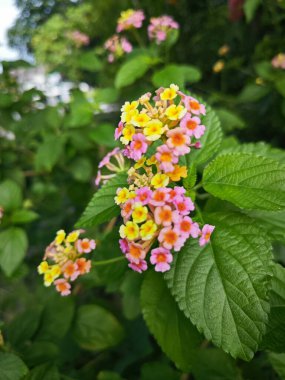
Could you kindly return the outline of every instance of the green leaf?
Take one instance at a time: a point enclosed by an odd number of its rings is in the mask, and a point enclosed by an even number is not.
[[[229,132],[236,129],[244,129],[245,127],[245,123],[238,115],[233,112],[226,109],[217,109],[216,112],[221,123],[221,126],[224,132]]]
[[[54,343],[47,341],[34,341],[33,344],[28,344],[21,349],[21,354],[29,367],[33,367],[39,365],[44,362],[50,361],[54,361],[55,359],[59,357],[60,351],[58,346]]]
[[[60,136],[50,135],[46,136],[43,142],[39,147],[36,153],[35,160],[35,167],[37,171],[46,170],[50,172],[58,161],[63,151],[64,145],[64,140]]]
[[[181,374],[180,374],[171,367],[167,363],[157,362],[149,362],[151,363],[146,363],[142,366],[140,380],[177,380],[181,379]]]
[[[183,179],[183,186],[186,190],[187,192],[191,191],[195,184],[197,179],[197,170],[195,164],[190,164],[187,169],[187,177]]]
[[[253,19],[258,7],[259,7],[262,2],[262,0],[246,0],[243,6],[247,22],[251,22],[252,20]]]
[[[123,379],[118,373],[109,371],[100,371],[97,377],[97,380],[123,380]]]
[[[272,287],[270,293],[270,306],[271,306],[268,323],[268,326],[261,345],[263,349],[278,352],[285,352],[285,286],[285,270],[280,264],[274,264],[274,276],[272,279]]]
[[[60,380],[60,375],[56,366],[49,363],[45,364],[43,364],[36,367],[31,370],[31,371],[25,379],[26,380]]]
[[[74,314],[75,305],[72,297],[65,298],[54,292],[51,297],[47,299],[43,312],[42,316],[41,325],[36,337],[38,341],[39,340],[44,340],[53,342],[57,342],[63,338],[67,333],[71,325]]]
[[[154,86],[158,87],[162,86],[163,87],[169,87],[170,84],[174,83],[180,87],[184,87],[187,82],[191,83],[198,82],[201,78],[201,71],[194,66],[188,65],[179,65],[172,64],[165,66],[162,70],[156,71],[152,77],[152,81]]]
[[[178,255],[175,255],[175,260],[170,271],[165,274],[172,293],[183,311],[206,337],[226,352],[230,353],[234,358],[238,357],[248,361],[252,358],[265,331],[268,318],[269,308],[268,295],[270,284],[269,278],[272,273],[271,264],[272,255],[270,245],[264,236],[263,230],[254,225],[253,220],[241,214],[235,213],[209,214],[206,221],[216,226],[211,239],[211,243],[203,247],[199,246],[197,240],[189,239]]]
[[[270,363],[278,375],[279,375],[280,379],[285,380],[285,353],[280,354],[274,353],[269,353],[268,355]]]
[[[86,70],[92,72],[100,71],[102,69],[103,65],[99,58],[98,58],[94,52],[95,51],[88,51],[90,52],[82,53],[81,53],[79,57],[78,64],[81,69]]]
[[[94,91],[94,99],[96,103],[101,103],[105,104],[108,103],[108,104],[116,102],[118,98],[119,92],[117,89],[110,87],[106,87],[108,88],[96,88]]]
[[[124,330],[118,321],[111,313],[100,306],[96,305],[84,305],[79,308],[77,312],[74,328],[74,336],[81,348],[93,351],[103,350],[117,345],[122,339],[124,335]]]
[[[88,227],[103,223],[103,222],[107,221],[116,216],[120,214],[120,209],[115,203],[114,199],[116,192],[119,187],[123,187],[127,185],[127,175],[125,172],[121,172],[111,179],[96,192],[79,220],[76,224],[77,227]]]
[[[17,210],[13,212],[10,219],[11,223],[18,224],[23,224],[31,222],[39,218],[38,214],[31,210],[21,209],[22,210]]]
[[[20,264],[24,258],[28,245],[28,240],[25,231],[19,228],[12,227],[0,233],[0,265],[3,271],[7,276],[11,276]]]
[[[123,295],[122,300],[122,306],[124,315],[128,319],[135,319],[139,315],[141,310],[140,305],[139,297],[142,281],[142,277],[137,275],[135,272],[128,271],[125,276],[122,284],[120,289]]]
[[[20,346],[26,341],[32,338],[39,326],[40,322],[40,318],[42,314],[42,306],[32,306],[34,307],[29,307],[29,309],[19,314],[8,324],[7,329],[7,334],[9,343],[13,345],[15,349],[19,349]]]
[[[115,88],[122,88],[127,86],[133,83],[138,79],[142,77],[152,65],[152,61],[150,57],[146,55],[139,55],[130,59],[122,65],[117,73],[115,80]]]
[[[77,157],[69,164],[69,169],[72,175],[77,181],[82,182],[89,182],[92,176],[93,168],[93,166],[90,160],[86,157]]]
[[[5,212],[13,210],[21,207],[22,203],[22,193],[21,189],[18,184],[10,180],[6,180],[0,184],[0,206],[4,208]]]
[[[201,141],[202,147],[199,149],[192,149],[189,155],[189,159],[190,163],[194,162],[196,165],[200,165],[206,163],[219,149],[222,139],[223,134],[221,128],[219,119],[217,115],[212,108],[208,105],[206,105],[206,115],[201,118],[202,124],[206,125],[206,130],[200,141]]]
[[[105,123],[99,125],[92,129],[89,133],[90,138],[94,141],[100,145],[102,145],[108,147],[114,147],[118,146],[118,144],[114,138],[114,135],[115,129],[113,124]]]
[[[22,380],[24,376],[28,373],[28,369],[22,360],[17,356],[11,353],[8,353],[0,352],[0,379],[3,380]]]
[[[277,79],[275,83],[275,86],[278,92],[284,97],[285,97],[285,76],[282,72],[283,75],[282,76],[280,75]]]
[[[192,359],[194,351],[202,341],[202,338],[192,324],[179,309],[175,301],[171,295],[162,276],[154,272],[148,272],[143,283],[141,295],[141,305],[144,318],[149,329],[156,339],[158,343],[167,356],[175,363],[177,367],[187,372],[189,371],[193,362]]]
[[[285,165],[273,160],[264,157],[243,153],[235,153],[233,154],[223,155],[219,156],[215,159],[205,168],[203,176],[203,185],[206,191],[219,198],[231,202],[241,208],[277,211],[285,209]]]
[[[272,241],[276,241],[285,242],[285,211],[280,212],[276,212],[264,211],[255,210],[253,211],[247,211],[246,214],[255,219],[256,222],[265,229],[268,235]]]
[[[211,349],[200,349],[195,352],[195,358],[193,368],[193,372],[195,376],[195,380],[209,380],[207,379],[216,380],[241,380],[241,376],[235,363],[233,359],[222,351],[222,350],[210,348]]]
[[[92,104],[86,99],[86,95],[82,92],[78,90],[74,90],[72,93],[72,100],[70,104],[70,112],[65,119],[64,126],[68,128],[76,128],[88,125],[92,122],[94,113]]]
[[[266,95],[268,94],[270,90],[269,87],[268,87],[264,85],[248,84],[243,89],[239,95],[237,100],[241,103],[255,102],[261,99]]]
[[[285,154],[284,150],[276,148],[274,148],[270,145],[266,143],[262,142],[258,142],[256,143],[252,143],[236,144],[232,146],[223,148],[221,151],[221,154],[230,153],[252,153],[258,155],[264,156],[269,158],[277,160],[280,162],[285,164]]]

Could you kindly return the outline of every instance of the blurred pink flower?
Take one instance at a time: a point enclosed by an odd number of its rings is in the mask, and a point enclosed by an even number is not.
[[[78,47],[83,46],[85,46],[89,44],[90,43],[90,39],[89,36],[77,30],[71,32],[69,36],[75,43]]]
[[[171,31],[179,28],[179,24],[170,16],[166,15],[163,15],[163,16],[155,18],[150,18],[150,23],[148,27],[148,33],[150,40],[153,40],[158,44],[166,40],[168,35]]]
[[[132,46],[130,42],[124,37],[118,36],[120,35],[115,34],[106,41],[104,45],[105,49],[109,52],[108,59],[110,63],[114,61],[115,59],[119,58],[125,54],[125,53],[129,54],[132,50]]]
[[[128,10],[121,12],[120,17],[119,17],[116,31],[119,33],[123,31],[123,30],[127,30],[133,28],[141,28],[142,26],[143,21],[145,18],[144,12],[141,10],[128,9]]]
[[[274,68],[276,68],[285,69],[285,53],[281,53],[277,54],[272,60],[271,63]]]

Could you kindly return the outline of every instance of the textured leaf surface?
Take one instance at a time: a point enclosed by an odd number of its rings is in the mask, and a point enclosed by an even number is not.
[[[251,219],[240,214],[231,213],[217,214],[210,215],[207,221],[217,226],[212,236],[211,243],[203,247],[199,247],[197,240],[190,239],[176,257],[175,263],[166,275],[168,284],[180,307],[204,335],[215,344],[233,356],[248,360],[252,358],[265,331],[269,310],[268,293],[270,284],[269,277],[271,273],[271,247],[263,235],[263,231],[254,225]]]
[[[273,159],[283,163],[285,163],[285,154],[284,150],[276,148],[274,148],[268,144],[263,142],[259,142],[257,143],[251,143],[237,144],[233,146],[222,149],[221,154],[230,153],[252,153]]]
[[[27,236],[24,230],[17,228],[12,227],[0,233],[0,265],[2,269],[7,276],[11,276],[20,264],[24,258],[28,245],[28,241]]]
[[[273,160],[263,157],[245,153],[236,153],[219,156],[206,167],[203,177],[203,185],[206,191],[221,199],[229,201],[241,208],[277,211],[285,209],[285,165]]]
[[[285,211],[279,212],[263,211],[255,210],[253,211],[248,211],[246,212],[248,215],[256,220],[258,224],[264,228],[268,234],[269,237],[274,241],[280,241],[285,243]]]
[[[285,352],[285,270],[280,264],[275,264],[274,269],[274,276],[272,279],[272,288],[270,292],[270,305],[271,307],[269,317],[267,330],[262,342],[262,347],[271,351],[281,352]]]
[[[221,144],[222,138],[222,131],[219,118],[213,109],[208,105],[206,105],[206,116],[201,117],[201,121],[206,127],[205,133],[200,140],[202,145],[201,149],[194,149],[190,152],[189,159],[190,163],[194,162],[197,165],[206,163],[218,150]],[[200,99],[198,100],[204,103],[203,100]]]
[[[116,192],[118,188],[126,186],[127,182],[127,177],[126,173],[117,173],[116,177],[112,178],[95,193],[77,224],[75,225],[78,227],[88,227],[96,225],[107,221],[116,216],[120,214],[120,209],[115,203],[114,199]]]
[[[171,295],[166,283],[161,275],[154,272],[148,272],[143,283],[141,295],[141,305],[144,318],[151,332],[155,337],[158,343],[169,358],[174,361],[177,367],[185,371],[189,371],[193,360],[194,349],[201,343],[202,338],[189,319],[186,318],[182,311],[180,311],[174,299]]]

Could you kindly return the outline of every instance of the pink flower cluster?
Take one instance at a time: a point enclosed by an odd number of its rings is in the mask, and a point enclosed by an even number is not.
[[[285,70],[285,53],[281,53],[277,54],[272,60],[271,63],[274,68],[277,68]]]
[[[108,60],[111,64],[115,59],[119,58],[125,54],[125,53],[129,53],[133,50],[131,43],[124,37],[118,36],[120,35],[115,34],[106,41],[104,45],[105,49],[109,52],[108,56]]]
[[[128,189],[118,189],[117,193],[118,195],[117,202],[125,191],[124,200],[120,203],[121,209],[121,213],[124,223],[120,228],[120,247],[129,262],[129,267],[135,271],[140,273],[146,270],[148,266],[146,259],[147,254],[150,250],[150,263],[154,265],[157,272],[164,272],[170,270],[170,265],[173,259],[172,251],[179,252],[189,237],[196,238],[200,237],[199,242],[201,246],[205,245],[209,240],[214,227],[206,224],[201,231],[198,224],[191,219],[190,214],[195,208],[194,204],[191,199],[185,195],[186,190],[182,187],[177,186],[173,188],[163,187],[153,190],[149,187],[142,187],[130,192]],[[158,240],[158,247],[151,249],[153,245]]]
[[[179,24],[170,16],[166,15],[164,15],[159,17],[150,19],[150,23],[148,27],[148,35],[150,39],[150,40],[154,40],[157,44],[159,44],[167,39],[168,36],[171,31],[179,28]]]
[[[135,28],[137,29],[142,27],[142,24],[145,18],[144,12],[142,10],[138,10],[128,9],[128,10],[121,12],[121,14],[118,20],[117,29],[116,31],[119,33],[125,30],[132,29],[130,28]]]
[[[177,86],[171,84],[170,88],[161,88],[156,91],[156,96],[153,97],[154,103],[151,100],[151,94],[147,94],[138,100],[131,103],[127,103],[123,106],[122,111],[121,121],[115,132],[115,139],[120,138],[125,146],[123,153],[126,157],[130,158],[136,161],[140,160],[147,151],[149,146],[156,140],[160,140],[162,144],[156,148],[155,157],[158,163],[158,168],[165,173],[173,173],[179,169],[178,165],[179,157],[189,153],[191,147],[198,148],[202,147],[199,140],[205,132],[205,127],[201,121],[201,117],[206,113],[205,106],[196,99],[181,92]]]
[[[74,41],[76,45],[80,47],[81,46],[85,46],[89,44],[90,43],[90,39],[89,36],[77,30],[74,31],[70,33],[70,38]]]

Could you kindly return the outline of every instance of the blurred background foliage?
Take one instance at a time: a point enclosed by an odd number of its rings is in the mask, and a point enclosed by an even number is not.
[[[0,379],[58,380],[108,380],[131,379],[155,380],[190,379],[270,379],[285,378],[285,358],[275,355],[258,354],[251,363],[236,363],[219,349],[202,347],[203,354],[198,352],[192,374],[184,374],[173,366],[150,335],[142,319],[139,300],[141,277],[128,271],[125,263],[95,268],[81,280],[72,297],[64,299],[42,285],[36,269],[46,247],[60,228],[71,230],[95,189],[94,181],[98,162],[109,149],[116,146],[113,135],[123,101],[134,99],[144,93],[173,82],[205,99],[218,112],[225,137],[222,148],[267,153],[285,161],[285,103],[285,70],[274,68],[271,63],[272,58],[284,50],[285,14],[285,0],[249,0],[243,1],[207,0],[193,1],[185,0],[127,1],[103,0],[15,0],[21,13],[9,33],[10,44],[31,59],[12,62],[3,61],[0,82],[0,202],[4,210],[0,235],[0,320],[1,326]],[[145,10],[146,19],[168,13],[180,24],[180,31],[159,46],[148,41],[145,21],[142,29],[126,34],[134,50],[109,64],[103,43],[114,33],[120,12],[131,7]],[[58,72],[63,80],[72,83],[69,100],[47,96],[47,92],[32,86],[23,86],[19,75],[29,82],[26,72],[33,71],[37,65],[44,66],[46,73]],[[112,258],[119,254],[118,237],[111,225],[91,229],[88,233],[98,241],[97,258]],[[279,261],[285,262],[285,247],[279,244],[276,248]],[[80,32],[89,38],[84,42],[73,39],[73,32]],[[258,140],[264,143],[244,145]],[[215,207],[213,200],[207,208]]]

